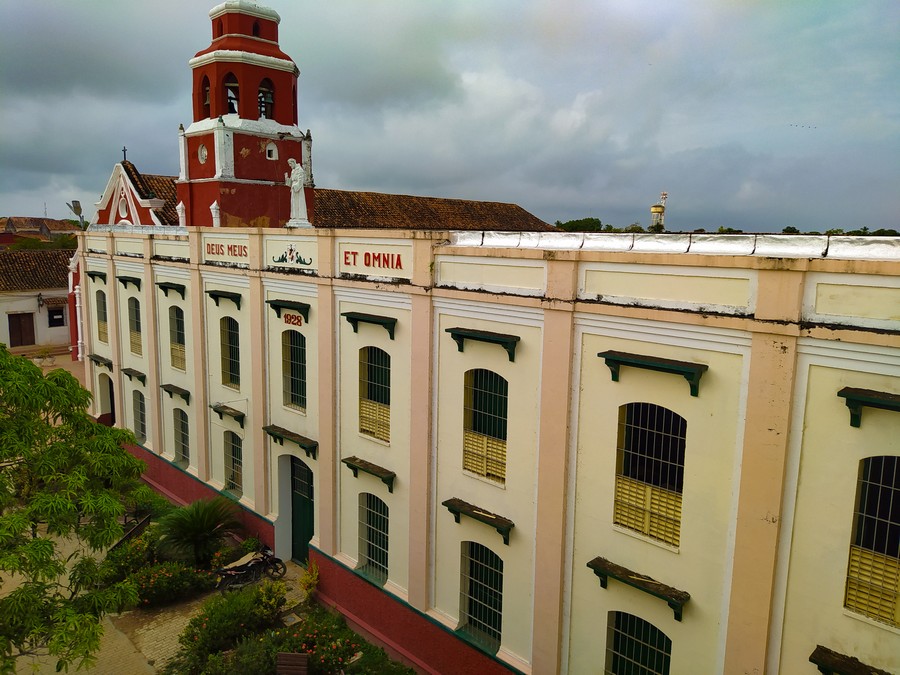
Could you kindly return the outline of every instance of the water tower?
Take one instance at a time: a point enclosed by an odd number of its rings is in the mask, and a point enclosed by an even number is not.
[[[661,231],[664,229],[665,209],[665,204],[668,195],[667,192],[661,192],[659,202],[650,207],[651,216],[650,231]]]

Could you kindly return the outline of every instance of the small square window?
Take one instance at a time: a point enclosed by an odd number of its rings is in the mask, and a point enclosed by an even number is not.
[[[62,308],[53,308],[48,310],[48,327],[53,328],[58,327],[62,327],[66,325],[65,316],[65,310]]]

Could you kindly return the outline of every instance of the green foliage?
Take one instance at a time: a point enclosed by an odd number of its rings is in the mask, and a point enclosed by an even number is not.
[[[70,250],[77,249],[77,238],[73,235],[63,235],[51,238],[49,241],[31,238],[23,238],[8,246],[8,250],[53,250],[57,249]]]
[[[244,554],[248,553],[252,553],[261,550],[261,542],[255,537],[249,537],[240,542],[240,549]]]
[[[120,581],[148,565],[156,562],[156,548],[159,535],[156,527],[150,527],[143,533],[108,552],[101,566],[104,581],[108,583]]]
[[[137,519],[150,515],[153,520],[158,520],[176,508],[174,504],[162,495],[156,492],[144,483],[137,483],[129,494],[126,503],[126,508],[131,517]]]
[[[60,369],[45,374],[29,360],[12,355],[0,345],[0,575],[16,575],[17,587],[0,599],[0,673],[13,670],[18,656],[48,653],[58,659],[60,669],[83,658],[88,663],[98,644],[103,613],[119,610],[137,601],[134,586],[124,582],[101,588],[103,569],[93,556],[122,537],[123,497],[145,467],[121,446],[134,440],[130,432],[97,424],[86,411],[91,398],[72,375]]]
[[[797,228],[793,226],[788,226],[784,228],[783,227],[782,233],[785,234],[799,234],[800,230]]]
[[[168,604],[189,598],[214,588],[216,581],[215,575],[207,571],[199,571],[179,562],[164,562],[139,569],[131,574],[128,578],[136,588],[141,606],[158,606]]]
[[[744,232],[741,230],[728,227],[720,226],[717,231],[718,234],[741,234]]]
[[[562,230],[572,232],[597,232],[604,231],[602,222],[599,218],[591,217],[562,222],[557,220],[555,226]],[[611,227],[607,225],[610,229],[606,231],[611,231]]]
[[[315,591],[319,581],[319,572],[318,567],[315,561],[310,559],[306,569],[299,579],[298,584],[305,594],[307,601],[311,601],[313,592]]]
[[[231,648],[243,638],[259,633],[276,625],[285,602],[285,583],[268,581],[225,595],[216,595],[205,602],[199,614],[191,619],[179,638],[181,647],[179,653],[167,666],[164,672],[188,675],[198,675],[206,670],[209,657]]]
[[[225,537],[242,531],[243,527],[235,514],[235,505],[225,498],[218,497],[211,500],[200,500],[184,507],[173,509],[158,522],[161,535],[161,544],[182,553],[191,555],[194,563],[198,568],[208,569],[214,554],[221,546]]]

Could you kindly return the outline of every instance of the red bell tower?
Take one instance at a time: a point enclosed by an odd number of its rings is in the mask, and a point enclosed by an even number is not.
[[[241,227],[284,227],[292,215],[289,158],[302,166],[302,189],[295,199],[304,197],[311,216],[313,192],[311,164],[311,137],[297,126],[297,85],[299,70],[294,61],[281,50],[278,43],[279,14],[250,0],[227,0],[211,10],[212,41],[209,47],[197,53],[189,62],[193,72],[193,121],[187,130],[180,128],[180,173],[177,184],[179,222],[188,226]],[[307,208],[301,203],[300,214],[305,215]],[[290,225],[298,224],[295,216]]]

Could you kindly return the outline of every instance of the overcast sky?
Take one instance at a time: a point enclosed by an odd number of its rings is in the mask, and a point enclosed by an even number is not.
[[[271,0],[268,4],[281,15],[280,43],[300,68],[299,95],[300,127],[312,129],[316,185],[321,187],[514,202],[549,222],[592,216],[612,225],[649,224],[649,206],[668,191],[667,230],[728,227],[777,233],[790,224],[803,229],[900,227],[900,3],[896,0],[686,0],[678,3],[659,0]],[[131,161],[144,173],[178,174],[177,129],[191,122],[189,58],[211,43],[210,0],[0,0],[0,215],[31,215],[70,217],[64,202],[79,198],[89,217],[125,144]]]

